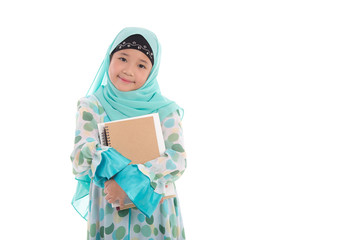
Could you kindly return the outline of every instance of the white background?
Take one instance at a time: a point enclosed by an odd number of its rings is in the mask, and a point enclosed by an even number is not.
[[[359,8],[355,1],[305,1],[175,1],[24,1],[1,1],[0,6],[1,42],[0,46],[1,148],[1,239],[86,239],[86,222],[79,217],[70,204],[75,187],[70,157],[73,145],[77,100],[86,93],[112,40],[123,27],[132,26],[146,27],[156,33],[163,47],[162,62],[158,79],[163,94],[184,107],[185,148],[188,154],[188,168],[177,184],[187,238],[191,240],[204,239],[241,239],[245,240],[282,239],[359,239],[358,153],[359,133],[358,124]]]

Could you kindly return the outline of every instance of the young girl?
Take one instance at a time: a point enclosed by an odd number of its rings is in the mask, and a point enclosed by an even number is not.
[[[74,173],[78,182],[77,190],[72,202],[75,208],[84,219],[88,221],[88,239],[185,239],[185,236],[179,204],[177,197],[164,200],[162,198],[166,191],[183,173],[186,167],[186,156],[183,146],[183,139],[181,121],[183,110],[174,102],[162,96],[156,78],[159,70],[161,49],[156,36],[150,31],[140,28],[125,28],[116,37],[110,46],[95,78],[86,96],[78,101],[78,105],[75,145],[71,157]],[[110,121],[159,112],[166,150],[163,155],[144,164],[129,164],[131,159],[127,159],[114,149],[100,144],[97,123]],[[124,210],[113,208],[111,203],[119,201],[121,204],[126,194],[137,207]]]

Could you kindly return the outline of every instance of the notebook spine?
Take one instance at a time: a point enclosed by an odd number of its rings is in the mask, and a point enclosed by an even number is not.
[[[104,137],[105,142],[104,140],[105,144],[106,142],[106,146],[110,146],[111,148],[111,142],[109,132],[108,126],[105,126],[104,129],[104,133],[103,131]]]

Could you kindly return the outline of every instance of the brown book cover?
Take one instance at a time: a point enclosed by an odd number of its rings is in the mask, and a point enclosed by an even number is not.
[[[141,164],[159,157],[165,150],[164,142],[158,113],[147,115],[138,117],[103,123],[99,124],[99,128],[101,139],[101,143],[104,145],[110,146],[114,148],[124,156],[133,162],[133,164]]]

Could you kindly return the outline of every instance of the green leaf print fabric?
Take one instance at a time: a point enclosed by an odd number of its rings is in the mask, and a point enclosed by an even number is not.
[[[88,239],[185,239],[185,234],[182,222],[182,218],[179,204],[178,197],[167,199],[155,206],[152,216],[145,216],[138,208],[134,208],[125,210],[118,210],[112,207],[105,199],[105,195],[102,188],[93,183],[94,174],[102,159],[101,154],[111,148],[101,145],[99,139],[98,134],[97,123],[109,120],[106,113],[96,98],[92,95],[79,100],[78,105],[77,122],[75,136],[75,143],[71,158],[73,166],[73,171],[76,177],[80,177],[87,176],[91,179],[88,199],[89,210],[87,218],[88,222]],[[151,189],[158,194],[164,194],[167,186],[173,184],[184,173],[186,166],[186,154],[183,145],[183,136],[181,123],[181,119],[178,112],[174,112],[162,121],[162,128],[165,141],[166,151],[163,155],[144,164],[137,164],[138,173],[149,179],[148,184]],[[121,170],[118,174],[122,175],[121,178],[126,179],[125,171]],[[82,201],[86,201],[85,197]]]

